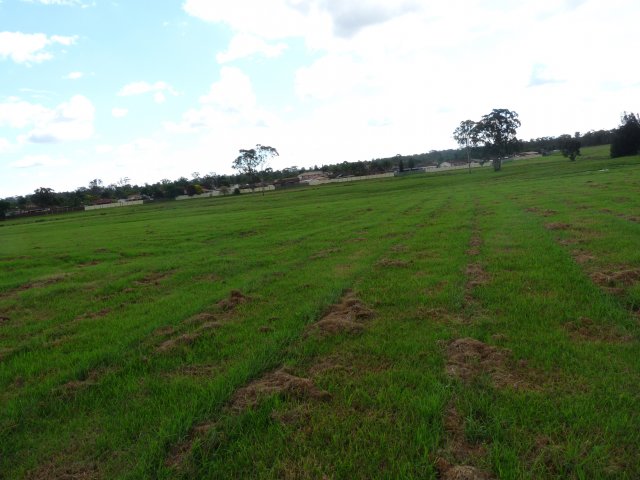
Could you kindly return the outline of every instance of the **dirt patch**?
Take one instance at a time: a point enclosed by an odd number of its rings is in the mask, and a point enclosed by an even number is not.
[[[567,322],[564,326],[572,339],[580,341],[598,341],[612,343],[624,343],[632,341],[633,337],[630,335],[625,335],[619,332],[612,326],[597,324],[587,317],[582,317],[574,322]]]
[[[470,263],[466,268],[465,273],[467,280],[467,289],[472,289],[478,286],[486,284],[489,280],[489,276],[485,271],[483,266],[479,263]]]
[[[72,394],[87,387],[92,386],[97,384],[100,377],[106,372],[106,368],[99,368],[89,372],[85,378],[81,380],[73,380],[66,383],[59,387],[60,391],[65,394]]]
[[[576,263],[580,264],[584,264],[592,261],[596,259],[597,258],[593,255],[592,255],[587,252],[586,252],[578,250],[572,252],[572,256]]]
[[[226,312],[234,310],[237,306],[248,301],[248,297],[243,294],[238,290],[232,290],[229,295],[229,297],[218,302],[217,305],[221,310]]]
[[[112,312],[112,308],[105,308],[95,312],[90,312],[78,317],[78,320],[87,320],[101,318],[106,316]]]
[[[289,397],[327,401],[331,399],[330,393],[317,387],[310,379],[295,376],[288,372],[284,367],[274,372],[271,372],[243,387],[236,392],[233,397],[230,405],[232,409],[239,411],[253,407],[259,403],[260,399],[266,396],[277,394],[285,395]]]
[[[81,268],[93,266],[100,264],[101,262],[94,260],[92,261],[91,261],[80,263],[77,266]]]
[[[590,277],[593,282],[607,292],[613,295],[624,295],[625,289],[640,281],[640,269],[628,268],[621,268],[620,270],[598,271],[591,273]]]
[[[379,373],[392,368],[392,364],[388,359],[381,356],[363,353],[340,352],[319,358],[308,370],[309,375],[313,378],[323,375],[331,374],[346,375],[351,379],[369,373]]]
[[[26,283],[0,296],[0,298],[8,296],[14,293],[21,292],[37,288],[41,288],[58,283],[64,280],[69,275],[65,274],[56,274],[54,275],[39,279],[35,281]]]
[[[324,335],[329,335],[341,333],[359,333],[364,330],[364,326],[363,322],[373,317],[374,312],[361,302],[352,291],[347,291],[339,303],[332,306],[327,314],[322,317],[319,321],[309,326],[306,333],[317,332]]]
[[[469,242],[469,248],[466,253],[471,256],[476,256],[480,254],[480,248],[482,244],[482,240],[479,231],[476,226],[473,232]]]
[[[314,259],[318,259],[325,258],[333,254],[338,253],[342,250],[338,248],[329,248],[331,249],[322,250],[310,256],[309,258],[313,260]]]
[[[48,480],[53,479],[76,480],[93,480],[101,477],[97,464],[93,462],[71,462],[64,464],[50,462],[40,466],[38,468],[27,473],[26,478],[30,480]]]
[[[221,365],[195,364],[189,364],[180,367],[174,370],[167,374],[167,376],[175,376],[198,377],[210,377],[212,376],[221,370]]]
[[[154,336],[162,336],[173,335],[175,332],[175,328],[172,326],[164,326],[156,329],[153,333]]]
[[[207,312],[202,312],[188,318],[185,322],[187,324],[200,324],[205,322],[212,321],[216,318],[215,314]]]
[[[572,238],[568,238],[566,239],[562,239],[558,241],[559,244],[563,246],[567,246],[574,245],[581,242],[580,241],[579,239]]]
[[[0,325],[2,325],[7,323],[11,320],[10,319],[9,317],[4,315],[0,315]]]
[[[476,463],[482,457],[486,455],[486,447],[482,444],[475,444],[471,443],[466,439],[464,425],[464,420],[462,416],[452,403],[445,410],[443,421],[446,437],[446,447],[440,451],[441,456],[437,457],[435,461],[435,465],[441,479],[460,480],[479,480],[490,479],[491,477],[488,473],[469,464]],[[450,460],[444,459],[445,455]]]
[[[409,249],[408,248],[406,245],[400,244],[396,244],[389,249],[393,252],[399,253],[397,252],[405,252]]]
[[[4,360],[12,355],[16,350],[17,349],[9,348],[0,348],[0,361],[4,361]]]
[[[168,352],[177,348],[181,346],[188,346],[193,344],[201,336],[196,333],[186,333],[177,337],[169,339],[160,344],[157,348],[157,352],[162,353]]]
[[[215,428],[215,423],[206,422],[193,427],[185,439],[173,447],[170,451],[165,463],[166,466],[171,469],[179,469],[181,465],[183,465],[194,444],[206,436],[211,430]]]
[[[159,285],[161,281],[171,276],[172,272],[154,272],[147,275],[141,279],[134,282],[137,285],[145,286],[148,285]]]
[[[467,465],[452,465],[444,459],[439,459],[436,463],[436,467],[439,473],[439,478],[442,480],[490,480],[492,477],[486,472],[474,467]]]
[[[424,318],[438,323],[451,324],[461,324],[468,323],[468,321],[444,308],[434,307],[430,308],[422,306],[417,309],[416,311],[419,318]]]
[[[512,355],[510,350],[488,345],[478,340],[471,338],[462,338],[451,341],[446,347],[445,352],[447,361],[445,370],[448,375],[466,382],[471,382],[483,375],[488,375],[496,387],[501,388],[526,389],[531,388],[521,375],[513,369]],[[521,362],[518,367],[523,367],[525,362]]]
[[[409,261],[402,260],[396,259],[392,259],[384,258],[379,261],[378,261],[376,265],[380,267],[388,268],[391,267],[403,268],[407,267],[412,263]]]
[[[273,327],[269,326],[262,326],[257,330],[261,333],[269,333],[274,331]]]
[[[548,230],[556,231],[557,230],[567,230],[571,228],[571,225],[566,223],[556,222],[552,222],[554,223],[549,223],[545,224],[545,228]]]
[[[529,212],[534,213],[541,216],[546,217],[552,216],[557,214],[557,211],[552,210],[548,209],[542,209],[535,207],[525,209]]]
[[[214,273],[213,274],[209,274],[203,275],[196,277],[197,280],[202,281],[216,282],[224,280],[223,279],[223,277]]]
[[[202,332],[210,330],[216,330],[222,327],[223,326],[222,322],[216,321],[211,321],[203,323],[198,329],[197,332]]]

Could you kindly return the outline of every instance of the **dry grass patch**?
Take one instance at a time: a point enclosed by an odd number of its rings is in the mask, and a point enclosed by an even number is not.
[[[192,449],[194,444],[205,437],[209,432],[215,428],[215,423],[206,422],[193,427],[185,439],[181,442],[175,445],[170,451],[165,461],[165,466],[171,469],[179,469],[184,463]]]
[[[160,353],[168,352],[182,346],[189,346],[195,343],[195,342],[201,335],[197,333],[186,333],[176,337],[167,340],[163,342],[157,347],[156,351]]]
[[[230,293],[228,298],[221,300],[217,303],[218,308],[223,311],[227,312],[232,311],[239,305],[247,302],[249,298],[242,293],[238,290],[232,290]]]
[[[513,361],[512,354],[510,350],[488,345],[478,340],[471,338],[463,338],[450,341],[445,349],[446,361],[445,371],[450,376],[468,383],[473,381],[483,375],[488,375],[497,388],[530,389],[531,385],[525,380],[525,372],[514,370],[517,368],[522,371],[526,364],[523,360],[516,366]]]
[[[328,249],[322,250],[310,256],[309,258],[313,260],[314,259],[318,259],[325,258],[333,254],[338,253],[342,250],[338,248],[332,248]]]
[[[404,268],[408,267],[412,262],[398,259],[392,259],[384,258],[376,263],[377,266],[385,268],[393,267],[400,268]]]
[[[592,320],[586,317],[582,317],[574,322],[567,322],[564,326],[572,339],[580,341],[597,341],[611,343],[624,343],[632,341],[633,337],[630,335],[625,335],[619,332],[612,326],[597,324]]]
[[[233,410],[240,411],[253,407],[258,404],[261,399],[267,396],[278,394],[301,399],[312,399],[316,400],[327,401],[331,399],[330,393],[317,387],[310,379],[295,376],[288,372],[285,368],[271,372],[241,388],[235,393],[231,401],[230,406]]]
[[[602,287],[606,288],[623,287],[627,287],[631,286],[640,280],[640,268],[633,268],[621,267],[617,270],[598,271],[591,274],[590,276],[593,282]]]
[[[545,224],[545,228],[548,230],[554,231],[561,230],[568,230],[572,228],[573,227],[569,224],[560,222],[551,222],[553,223],[549,223]]]
[[[64,274],[56,274],[49,276],[41,278],[32,282],[28,282],[0,295],[0,298],[6,298],[18,293],[33,289],[46,287],[60,282],[67,278],[70,275],[62,273]]]
[[[339,303],[332,306],[327,314],[322,317],[319,321],[311,325],[307,329],[307,334],[313,332],[317,332],[324,335],[329,335],[341,333],[359,333],[364,330],[364,326],[363,322],[373,317],[374,312],[361,302],[352,291],[348,291]]]
[[[155,285],[159,285],[161,281],[169,277],[173,274],[173,271],[165,271],[163,272],[153,272],[147,275],[141,279],[134,282],[135,284],[140,286]]]
[[[483,264],[477,263],[471,263],[467,265],[465,272],[467,278],[467,282],[466,287],[468,291],[478,286],[485,285],[489,280],[489,276],[484,269]]]
[[[446,434],[446,447],[440,452],[442,456],[436,457],[435,466],[438,471],[440,479],[457,480],[487,480],[492,478],[488,473],[471,465],[486,455],[486,449],[484,445],[480,444],[473,444],[467,441],[464,430],[464,420],[454,405],[450,404],[446,409],[443,421]],[[449,460],[444,458],[446,456]]]

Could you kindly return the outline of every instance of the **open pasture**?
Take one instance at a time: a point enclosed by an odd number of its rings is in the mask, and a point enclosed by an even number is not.
[[[339,184],[273,193],[168,203],[0,223],[0,478],[319,478],[640,478],[640,158],[609,159],[606,147],[586,149],[575,163],[557,156],[507,163],[499,174],[487,169]]]

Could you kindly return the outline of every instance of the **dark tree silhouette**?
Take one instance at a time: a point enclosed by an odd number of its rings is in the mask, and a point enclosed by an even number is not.
[[[494,157],[493,166],[495,171],[500,171],[503,157],[517,148],[517,140],[516,136],[517,128],[521,126],[521,123],[516,112],[505,109],[495,109],[490,113],[483,116],[481,120],[477,123],[475,130],[475,134],[479,142],[483,143],[484,145]]]
[[[273,147],[257,144],[255,149],[240,149],[240,155],[233,161],[232,168],[248,176],[253,190],[255,182],[258,178],[257,173],[264,169],[267,161],[274,156],[279,156],[278,151]]]
[[[622,116],[620,126],[615,130],[611,144],[610,154],[612,158],[623,156],[639,154],[640,148],[640,116],[636,114],[624,112]]]

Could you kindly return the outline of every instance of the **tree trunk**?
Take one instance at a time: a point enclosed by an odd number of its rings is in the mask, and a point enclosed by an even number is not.
[[[501,166],[502,160],[499,158],[495,158],[492,163],[493,165],[494,171],[499,171],[501,170]]]

